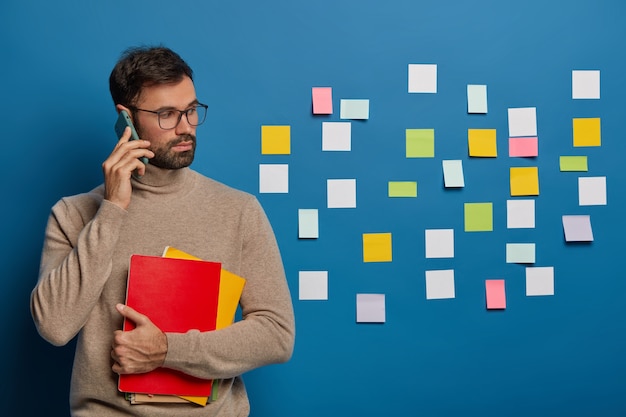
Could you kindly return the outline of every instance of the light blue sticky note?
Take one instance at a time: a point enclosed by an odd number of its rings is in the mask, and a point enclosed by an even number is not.
[[[299,238],[306,239],[316,239],[319,237],[318,218],[318,209],[299,209],[298,212]]]
[[[487,104],[487,85],[467,85],[467,95],[468,113],[481,114],[486,114],[488,109]]]
[[[535,243],[506,243],[506,262],[511,263],[530,264],[535,263]]]
[[[444,184],[446,188],[460,187],[464,187],[464,176],[463,171],[462,160],[444,160],[442,162],[444,177]]]
[[[340,102],[340,119],[364,120],[369,119],[369,99],[342,99]]]

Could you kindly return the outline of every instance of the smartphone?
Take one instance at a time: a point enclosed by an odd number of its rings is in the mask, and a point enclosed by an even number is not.
[[[123,135],[124,131],[127,126],[131,128],[131,135],[130,140],[138,140],[139,138],[135,128],[129,115],[126,110],[121,110],[123,111],[119,112],[118,118],[115,124],[115,131],[118,139]],[[148,163],[148,157],[141,157],[140,159],[146,166]]]

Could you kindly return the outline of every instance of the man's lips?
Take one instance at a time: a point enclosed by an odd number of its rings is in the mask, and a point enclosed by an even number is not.
[[[181,142],[177,144],[172,147],[173,150],[181,152],[185,151],[192,150],[193,146],[193,142],[191,141],[184,141],[186,142]]]

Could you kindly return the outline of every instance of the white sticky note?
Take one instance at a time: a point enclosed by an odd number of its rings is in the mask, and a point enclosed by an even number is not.
[[[318,218],[318,209],[299,209],[298,212],[299,238],[306,239],[315,239],[319,237]]]
[[[259,164],[259,193],[288,193],[288,183],[289,185],[288,176],[288,164]]]
[[[408,93],[437,93],[437,64],[409,64],[408,69]]]
[[[369,119],[369,99],[341,99],[340,102],[340,119],[345,119],[362,120]]]
[[[356,299],[357,315],[356,313],[358,323],[384,323],[386,319],[385,304],[385,294],[357,294]]]
[[[600,99],[600,70],[574,70],[572,73],[572,99]]]
[[[529,107],[527,108],[508,108],[509,137],[533,137],[537,136],[537,132],[536,107]]]
[[[454,258],[454,229],[430,229],[425,231],[425,244],[426,258]]]
[[[299,300],[328,300],[328,271],[299,271]]]
[[[566,242],[588,242],[593,241],[593,233],[589,215],[562,215],[562,220],[565,237]]]
[[[536,255],[536,248],[535,243],[506,243],[506,262],[509,263],[530,264],[535,263]]]
[[[578,181],[579,197],[579,206],[602,205],[607,205],[607,200],[606,177],[579,177]]]
[[[528,200],[519,199],[521,200],[507,200],[507,228],[511,229],[518,228],[535,228],[535,200],[526,199]]]
[[[467,97],[468,113],[475,114],[486,114],[488,109],[487,102],[487,85],[467,85]]]
[[[454,270],[432,270],[425,272],[426,284],[426,299],[448,299],[455,298]]]
[[[322,151],[351,151],[351,122],[322,122]]]
[[[329,179],[327,182],[327,208],[356,208],[356,179]]]
[[[526,296],[543,296],[554,295],[554,267],[526,267]]]
[[[459,188],[465,186],[464,181],[464,176],[463,169],[462,160],[443,160],[442,162],[444,178],[444,186],[447,188]]]

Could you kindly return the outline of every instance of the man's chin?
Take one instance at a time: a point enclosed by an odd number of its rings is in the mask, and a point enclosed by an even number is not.
[[[194,150],[188,151],[179,153],[181,154],[172,155],[168,155],[165,157],[156,157],[150,160],[150,164],[163,169],[169,169],[171,170],[185,168],[190,166],[194,159]]]

